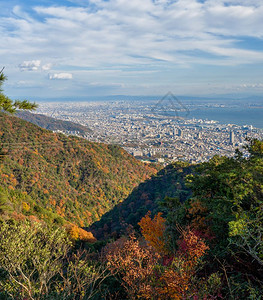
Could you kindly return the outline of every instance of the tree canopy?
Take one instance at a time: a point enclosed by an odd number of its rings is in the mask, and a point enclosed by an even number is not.
[[[3,72],[4,68],[0,71],[0,110],[2,110],[10,113],[14,113],[17,109],[24,110],[34,110],[37,106],[37,104],[35,103],[30,103],[29,101],[25,100],[22,101],[18,100],[13,101],[10,98],[3,94],[2,86],[4,82],[7,78],[4,74]]]

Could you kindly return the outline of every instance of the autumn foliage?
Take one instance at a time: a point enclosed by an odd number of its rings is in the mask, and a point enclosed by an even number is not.
[[[199,236],[189,229],[181,230],[182,235],[180,240],[178,242],[179,248],[171,265],[167,267],[163,274],[161,275],[160,280],[162,282],[162,286],[157,289],[159,294],[163,296],[163,299],[189,299],[189,297],[194,295],[196,291],[196,284],[193,280],[197,268],[200,260],[205,253],[209,248],[205,243],[202,238],[198,237]]]
[[[89,232],[81,228],[74,224],[70,224],[66,226],[67,231],[72,240],[79,240],[87,242],[92,243],[96,241],[96,239],[91,232]]]
[[[122,285],[131,299],[134,299],[138,297],[148,298],[147,296],[152,293],[153,293],[153,289],[151,285],[152,277],[154,272],[155,266],[160,258],[159,254],[154,251],[150,247],[146,245],[142,246],[139,241],[133,233],[128,239],[124,237],[111,244],[106,247],[103,253],[110,267],[112,274],[116,274],[121,277]]]
[[[125,289],[130,299],[186,299],[195,295],[197,288],[197,284],[193,280],[201,259],[204,255],[208,248],[203,239],[190,228],[182,229],[178,227],[181,237],[178,242],[178,250],[174,254],[169,252],[166,248],[165,229],[165,220],[159,212],[152,220],[149,213],[138,223],[141,227],[141,231],[146,241],[146,244],[136,238],[133,233],[129,238],[121,238],[115,242],[108,245],[105,249],[105,256],[108,263],[113,274],[118,274]]]
[[[179,246],[178,253],[179,256],[185,259],[185,260],[189,266],[194,267],[198,262],[198,261],[205,253],[209,248],[201,237],[191,229],[189,227],[185,230],[182,229],[180,230],[182,234],[181,238],[178,242]]]
[[[155,250],[161,254],[165,254],[167,251],[165,247],[165,241],[164,237],[165,227],[165,220],[160,212],[151,219],[150,214],[150,212],[148,212],[145,217],[143,217],[139,223],[141,230],[141,232],[145,239]]]
[[[58,224],[62,225],[69,222],[74,223],[81,227],[90,225],[117,204],[125,199],[136,185],[148,178],[157,171],[154,167],[141,163],[118,146],[99,143],[93,143],[81,138],[71,137],[45,130],[33,124],[20,119],[14,116],[7,115],[0,111],[0,188],[6,189],[14,210],[25,215],[33,215],[50,224]]]

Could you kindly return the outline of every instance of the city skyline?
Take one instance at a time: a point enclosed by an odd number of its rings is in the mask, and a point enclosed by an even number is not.
[[[69,135],[79,135],[91,141],[95,142],[118,145],[137,158],[144,161],[158,162],[166,164],[179,160],[185,160],[194,163],[198,163],[209,160],[215,155],[220,155],[233,156],[236,148],[242,150],[247,143],[247,139],[254,138],[262,139],[263,135],[263,130],[250,125],[224,124],[216,120],[196,118],[190,114],[185,118],[177,117],[176,113],[174,116],[164,111],[162,106],[155,107],[149,101],[123,102],[125,101],[106,102],[68,102],[67,104],[56,102],[51,102],[41,103],[36,112],[47,116],[68,121],[84,126],[88,129],[85,133],[81,133],[75,129],[71,130],[54,130]],[[205,108],[206,104],[201,105]]]
[[[49,98],[121,95],[163,95],[170,91],[177,95],[205,96],[210,95],[263,95],[263,23],[262,18],[263,4],[253,0],[244,2],[235,0],[228,1],[216,0],[199,1],[195,0],[173,1],[164,0],[154,1],[146,0],[140,1],[116,0],[103,1],[99,0],[59,1],[46,0],[38,1],[34,0],[26,1],[12,0],[1,4],[0,20],[1,44],[1,67],[5,65],[5,73],[9,79],[5,86],[5,93],[12,97],[29,98],[40,97]]]

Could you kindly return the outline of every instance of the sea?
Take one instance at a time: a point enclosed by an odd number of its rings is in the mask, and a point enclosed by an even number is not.
[[[251,125],[256,128],[263,129],[263,107],[254,107],[256,108],[250,107],[243,108],[231,107],[232,108],[224,107],[219,107],[207,108],[201,107],[203,108],[197,108],[189,111],[187,118],[193,118],[206,120],[213,120],[217,121],[222,124],[226,124],[247,125]]]

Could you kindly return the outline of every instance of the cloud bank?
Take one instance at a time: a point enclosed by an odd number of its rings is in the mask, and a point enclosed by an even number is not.
[[[55,73],[53,74],[49,74],[49,79],[54,80],[58,79],[59,80],[66,80],[74,78],[72,77],[74,76],[70,73]]]
[[[8,16],[1,16],[0,21],[1,46],[0,55],[10,61],[11,56],[24,62],[18,63],[21,71],[45,71],[54,70],[48,79],[59,79],[74,69],[79,80],[84,82],[83,71],[111,70],[119,69],[126,78],[125,83],[122,77],[118,76],[113,84],[120,85],[137,85],[133,78],[134,74],[124,72],[154,72],[145,77],[149,85],[153,85],[157,78],[165,69],[170,74],[175,70],[186,68],[194,69],[198,66],[204,66],[232,68],[247,65],[257,65],[263,63],[263,2],[253,0],[241,1],[208,0],[204,1],[190,0],[179,0],[175,1],[165,0],[110,0],[106,1],[96,0],[74,2],[71,7],[66,0],[63,5],[53,5],[47,6],[41,5],[28,7],[25,1],[20,1],[20,6],[15,6]],[[110,77],[100,78],[108,86]],[[92,76],[86,80],[93,81]]]
[[[20,64],[19,65],[20,70],[23,71],[35,71],[39,70],[41,62],[40,60],[34,60],[30,61],[25,61]]]

